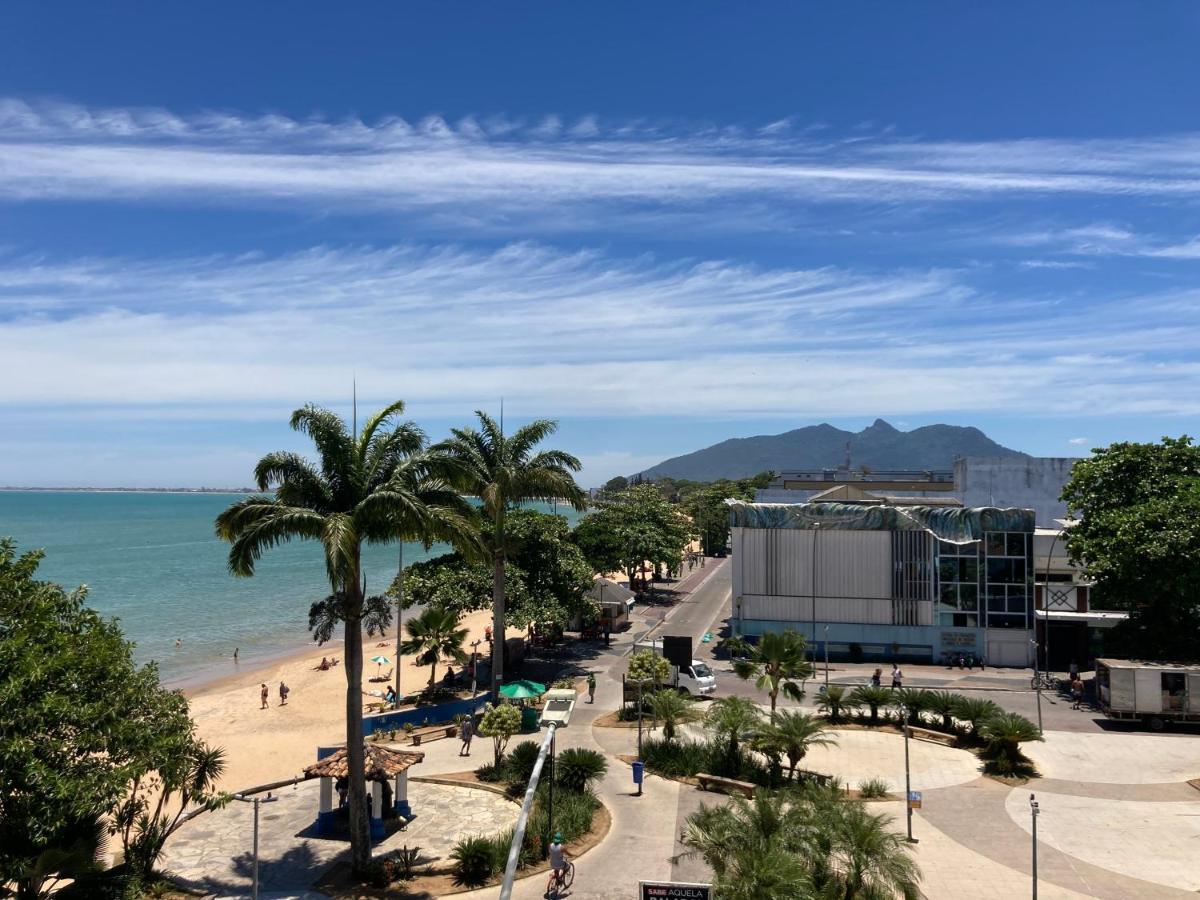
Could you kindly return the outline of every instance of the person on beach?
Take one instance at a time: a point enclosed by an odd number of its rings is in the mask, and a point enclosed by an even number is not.
[[[330,664],[327,658],[323,657],[317,669],[321,671],[325,671],[330,668]]]
[[[266,684],[262,682],[260,695],[261,701],[260,709],[264,709],[268,708],[269,689]]]
[[[594,699],[596,687],[596,681],[594,673],[589,673],[587,679],[587,687],[589,698],[589,703],[594,703]]]
[[[388,685],[385,695],[385,701],[389,706],[393,706],[396,704],[397,696],[392,685]]]
[[[1078,672],[1075,672],[1070,683],[1072,700],[1072,709],[1079,710],[1083,700],[1084,684]]]
[[[288,696],[290,692],[290,690],[286,684],[282,680],[279,687],[280,705],[286,705]]]
[[[902,685],[903,674],[898,665],[894,662],[891,674],[891,689],[900,689]]]
[[[235,647],[233,655],[233,661],[238,664],[239,656],[239,648]]]
[[[470,756],[470,747],[474,732],[474,725],[473,718],[469,715],[463,718],[460,727],[460,736],[462,743],[460,750],[459,756]]]

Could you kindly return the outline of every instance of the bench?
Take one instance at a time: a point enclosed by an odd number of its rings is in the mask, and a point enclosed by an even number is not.
[[[411,742],[418,746],[422,743],[456,736],[458,732],[458,727],[455,723],[446,725],[432,726],[412,731],[410,736]]]
[[[950,746],[956,744],[957,738],[955,735],[916,726],[909,726],[912,737],[916,739]]]
[[[699,772],[696,776],[701,790],[708,790],[713,787],[727,793],[737,792],[749,799],[753,799],[757,787],[753,784],[733,779]]]

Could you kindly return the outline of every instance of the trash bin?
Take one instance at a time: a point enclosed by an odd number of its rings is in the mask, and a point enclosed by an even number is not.
[[[526,733],[531,732],[536,732],[539,728],[539,710],[532,707],[524,707],[521,713],[521,730]]]
[[[641,785],[643,781],[644,769],[644,762],[639,760],[632,762],[633,782],[638,785]]]

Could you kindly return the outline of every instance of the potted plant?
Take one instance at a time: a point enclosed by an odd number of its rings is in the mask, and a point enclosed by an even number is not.
[[[389,736],[389,741],[395,742],[397,732],[394,727],[389,730],[388,734]]]
[[[412,722],[406,722],[403,726],[404,733],[409,739],[415,743],[414,734],[414,726]]]

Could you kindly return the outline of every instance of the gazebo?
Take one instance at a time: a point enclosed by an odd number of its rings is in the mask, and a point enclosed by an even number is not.
[[[374,841],[384,836],[384,791],[387,780],[394,777],[393,808],[394,814],[405,819],[414,818],[408,799],[408,769],[424,760],[424,752],[395,750],[376,744],[364,744],[364,774],[371,787],[369,814],[371,836]],[[320,778],[319,810],[317,824],[317,834],[325,835],[335,832],[338,812],[333,803],[334,781],[348,777],[347,749],[343,747],[330,752],[318,749],[318,761],[304,769],[305,779]]]

